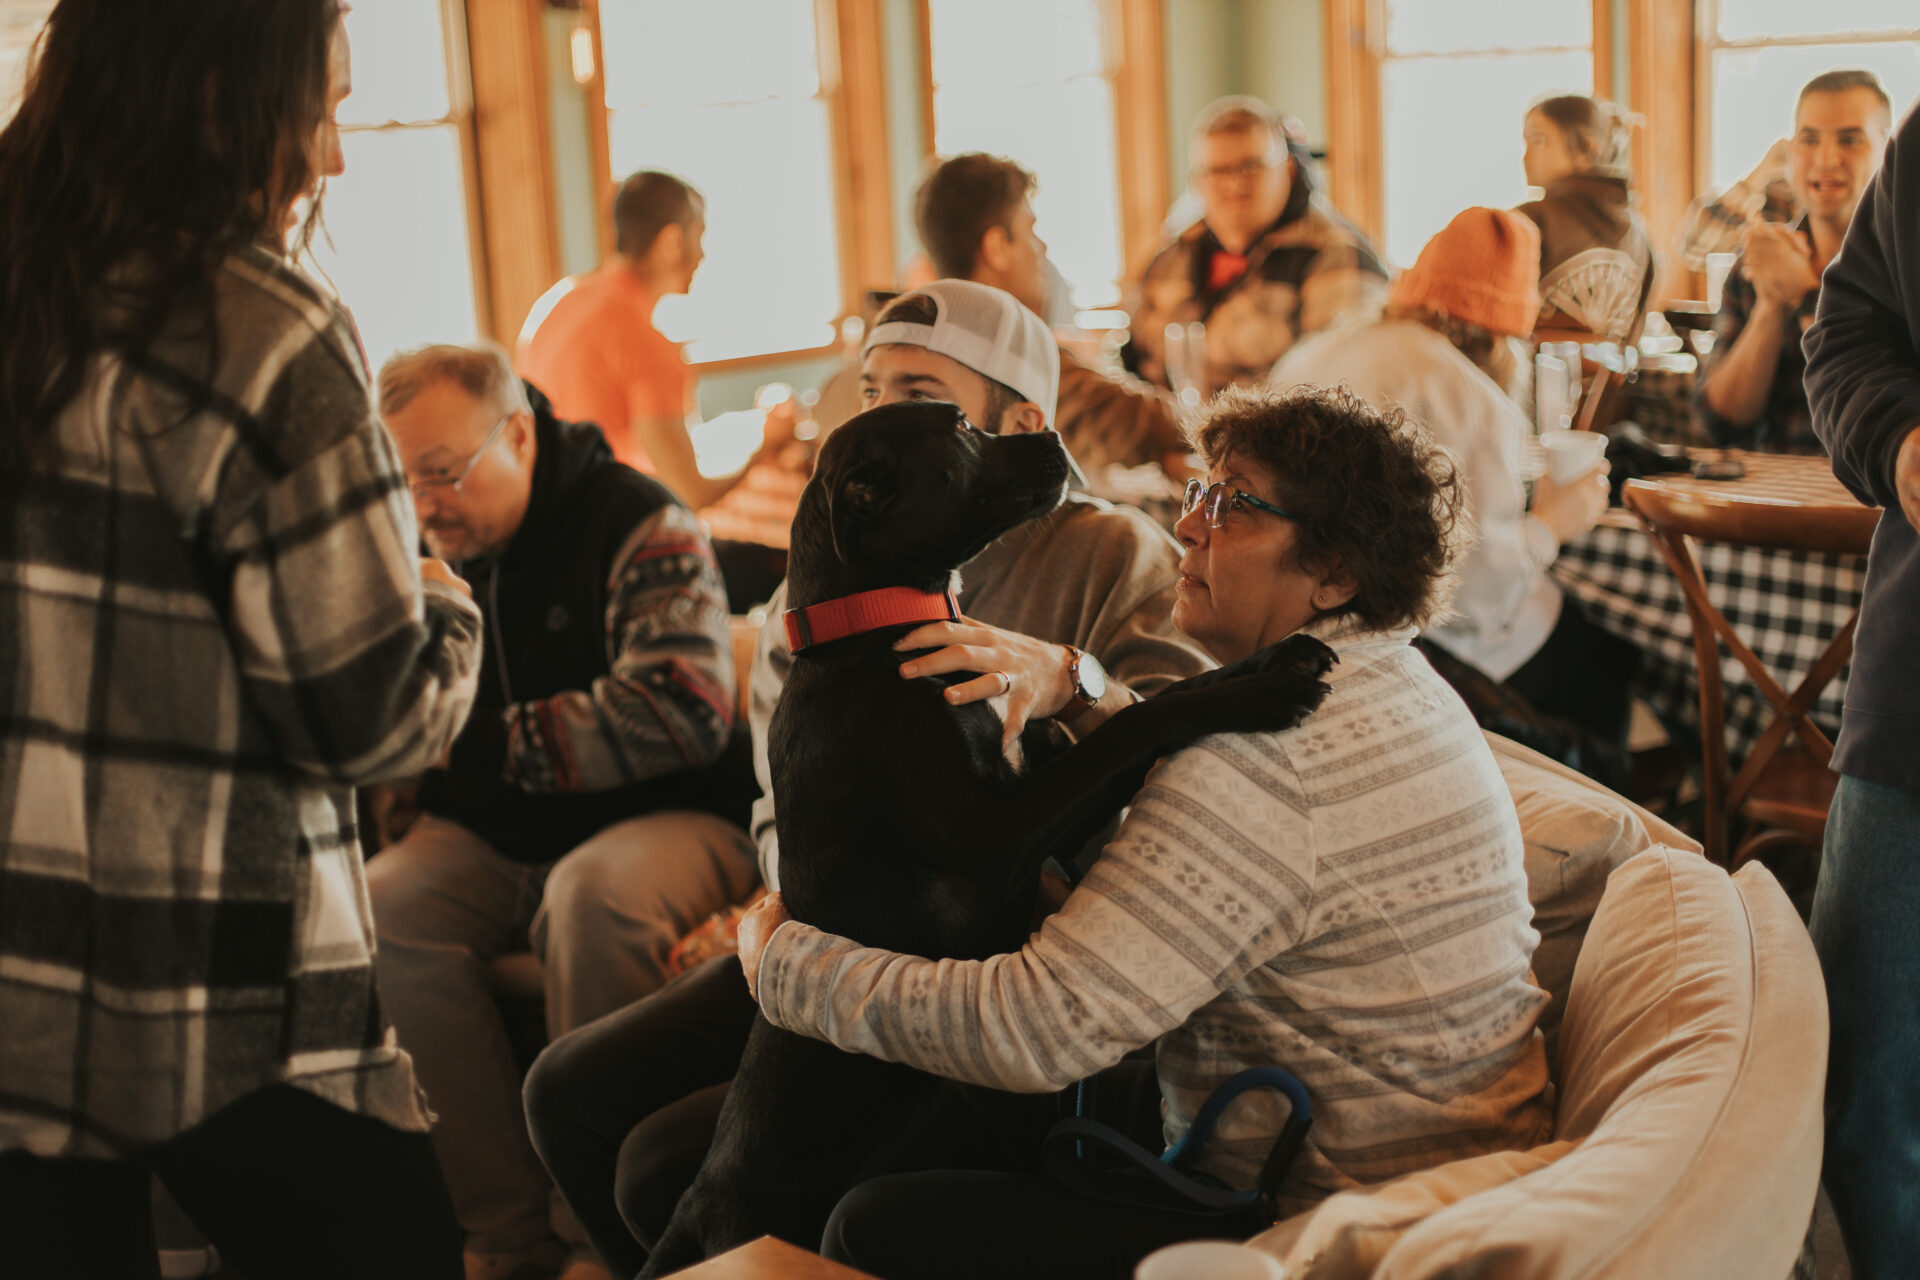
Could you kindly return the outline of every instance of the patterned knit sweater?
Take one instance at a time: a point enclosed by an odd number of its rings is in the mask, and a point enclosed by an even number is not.
[[[1552,1110],[1536,1017],[1547,998],[1529,979],[1534,945],[1516,814],[1498,768],[1469,712],[1408,642],[1410,635],[1328,630],[1340,658],[1327,702],[1305,724],[1282,734],[1210,737],[1159,764],[1091,874],[1020,952],[980,961],[929,961],[866,948],[793,921],[780,927],[764,953],[757,998],[775,1025],[945,1076],[1015,1091],[1058,1090],[1156,1039],[1167,1143],[1179,1140],[1204,1098],[1230,1075],[1250,1066],[1280,1064],[1302,1078],[1314,1103],[1314,1129],[1281,1194],[1281,1212],[1293,1212],[1335,1191],[1496,1149],[1530,1147],[1548,1135]],[[1232,1104],[1198,1164],[1235,1187],[1250,1187],[1287,1113],[1282,1099],[1257,1091]]]

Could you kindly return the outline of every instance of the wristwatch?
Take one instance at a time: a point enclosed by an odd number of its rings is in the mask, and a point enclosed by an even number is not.
[[[1061,722],[1069,722],[1098,703],[1107,691],[1108,683],[1107,673],[1094,655],[1067,645],[1067,672],[1074,700],[1053,718]]]

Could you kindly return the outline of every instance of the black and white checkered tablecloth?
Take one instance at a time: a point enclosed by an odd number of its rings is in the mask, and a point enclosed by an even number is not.
[[[1778,551],[1716,543],[1696,543],[1696,552],[1714,604],[1789,693],[1795,688],[1834,635],[1859,606],[1865,577],[1866,557]],[[1691,623],[1680,587],[1649,538],[1639,529],[1603,525],[1562,548],[1552,573],[1597,624],[1639,645],[1646,655],[1638,692],[1661,716],[1698,730],[1698,693]],[[1771,717],[1764,696],[1723,647],[1728,750],[1736,768]],[[1844,671],[1817,702],[1814,717],[1831,735],[1839,726],[1847,675]]]

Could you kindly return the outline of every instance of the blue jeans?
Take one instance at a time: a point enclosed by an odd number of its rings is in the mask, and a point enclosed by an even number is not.
[[[1843,776],[1830,813],[1811,925],[1827,988],[1831,1020],[1824,1175],[1857,1280],[1911,1276],[1920,1252],[1920,794]]]

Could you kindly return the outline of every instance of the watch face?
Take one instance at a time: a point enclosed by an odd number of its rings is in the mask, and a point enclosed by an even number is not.
[[[1077,692],[1091,702],[1096,702],[1105,694],[1107,686],[1107,676],[1099,661],[1090,653],[1081,652],[1074,670]]]

